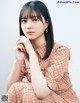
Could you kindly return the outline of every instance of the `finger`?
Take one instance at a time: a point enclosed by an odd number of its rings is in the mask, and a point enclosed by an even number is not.
[[[23,40],[18,40],[17,42],[16,40],[16,45],[22,44],[23,45],[24,45],[22,41]]]
[[[15,52],[17,50],[23,52],[24,50],[24,48],[22,46],[18,45],[19,46],[15,46],[14,48]]]
[[[16,39],[16,41],[23,38],[23,36],[18,36]]]
[[[19,36],[16,38],[16,42],[26,38],[25,36]]]
[[[25,49],[23,45],[18,45],[18,48],[23,52],[25,52]]]
[[[22,51],[25,52],[26,52],[25,46],[22,44],[17,45],[21,48],[22,48]]]
[[[16,38],[16,43],[18,46],[19,42],[19,41],[23,40],[21,38],[21,36],[20,36]]]
[[[13,50],[18,51],[22,51],[22,49],[18,46],[17,46],[13,48],[15,49]]]

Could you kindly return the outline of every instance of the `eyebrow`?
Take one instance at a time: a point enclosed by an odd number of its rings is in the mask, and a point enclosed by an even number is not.
[[[34,18],[38,18],[38,16],[34,16],[30,17],[31,19]],[[29,19],[27,17],[23,17],[20,19]]]

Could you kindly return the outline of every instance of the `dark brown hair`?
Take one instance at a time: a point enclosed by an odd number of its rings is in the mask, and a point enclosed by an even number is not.
[[[23,32],[22,33],[21,24],[21,20],[23,15],[25,15],[25,17],[28,17],[26,18],[34,16],[34,13],[36,13],[38,17],[41,21],[43,24],[42,17],[43,16],[46,21],[48,21],[49,24],[47,30],[49,31],[47,32],[46,33],[46,29],[44,33],[46,41],[46,49],[45,54],[43,58],[43,59],[47,59],[49,56],[51,52],[54,45],[54,41],[53,28],[51,19],[48,9],[44,3],[40,1],[29,1],[31,2],[27,2],[22,8],[20,12],[19,20],[19,24],[20,34],[21,35],[25,36]]]

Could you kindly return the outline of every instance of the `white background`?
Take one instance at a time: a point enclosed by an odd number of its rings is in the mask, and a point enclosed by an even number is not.
[[[54,32],[55,41],[66,46],[70,49],[71,55],[71,59],[69,65],[69,71],[71,80],[73,87],[76,92],[76,93],[80,98],[80,76],[79,78],[80,72],[80,3],[76,4],[66,3],[57,3],[57,0],[42,0],[47,6],[50,12],[53,24]],[[6,82],[8,75],[10,71],[15,57],[14,55],[13,48],[15,44],[16,38],[19,34],[18,22],[19,14],[20,11],[22,6],[29,0],[0,0],[0,94],[2,94],[6,93]]]

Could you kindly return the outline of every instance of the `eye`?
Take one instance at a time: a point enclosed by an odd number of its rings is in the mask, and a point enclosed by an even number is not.
[[[38,21],[40,20],[36,17],[34,17],[33,16],[32,21]]]
[[[27,21],[27,19],[21,19],[21,23],[26,23]]]
[[[33,21],[38,21],[38,19],[36,18],[34,18]]]

